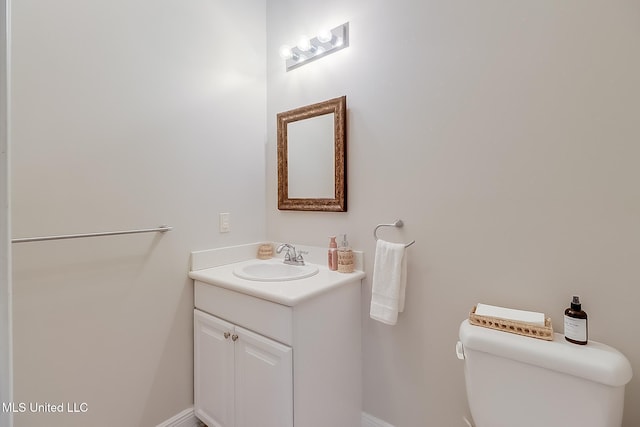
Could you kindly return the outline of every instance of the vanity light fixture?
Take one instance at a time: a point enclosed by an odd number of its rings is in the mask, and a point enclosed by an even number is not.
[[[286,45],[281,46],[280,51],[280,56],[285,60],[287,72],[298,67],[349,46],[349,24],[348,22],[329,30],[323,30],[317,36],[310,39],[306,36],[302,36],[295,47],[290,47]]]

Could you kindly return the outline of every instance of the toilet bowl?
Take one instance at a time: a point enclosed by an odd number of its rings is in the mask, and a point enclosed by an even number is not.
[[[569,425],[578,425],[582,427],[621,427],[625,386],[633,375],[628,359],[613,347],[593,341],[583,346],[568,343],[561,334],[554,334],[554,341],[546,341],[472,325],[465,319],[459,329],[458,357],[464,360],[465,381],[469,406],[475,427],[563,427]]]

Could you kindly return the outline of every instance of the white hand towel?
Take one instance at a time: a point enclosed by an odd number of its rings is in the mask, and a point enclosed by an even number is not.
[[[392,243],[381,240],[377,240],[372,285],[372,297],[370,311],[370,317],[383,323],[391,325],[395,325],[397,322],[398,313],[404,311],[406,280],[406,266],[405,245],[398,243]]]

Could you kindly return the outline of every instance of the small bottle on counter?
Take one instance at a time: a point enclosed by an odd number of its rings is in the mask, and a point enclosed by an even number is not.
[[[338,260],[337,247],[336,236],[329,236],[330,240],[328,254],[328,268],[333,271],[336,271],[338,267]]]
[[[347,239],[347,235],[343,234],[343,239],[339,248],[338,249],[338,271],[342,273],[349,273],[353,272],[355,268],[354,261],[354,256],[353,252],[349,246]]]
[[[564,329],[565,339],[570,342],[575,344],[584,345],[588,342],[588,317],[586,312],[582,310],[579,296],[573,296],[573,297],[570,307],[565,310],[564,319]]]

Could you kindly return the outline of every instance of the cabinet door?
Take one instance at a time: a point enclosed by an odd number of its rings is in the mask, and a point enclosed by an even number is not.
[[[252,332],[236,326],[236,333],[238,337],[236,344],[236,427],[293,427],[293,409],[292,348]]]
[[[230,337],[234,329],[234,325],[198,310],[194,310],[194,407],[195,415],[210,427],[234,427],[234,346]]]

